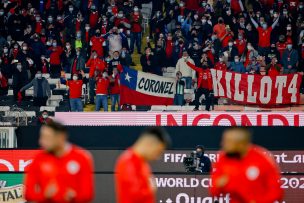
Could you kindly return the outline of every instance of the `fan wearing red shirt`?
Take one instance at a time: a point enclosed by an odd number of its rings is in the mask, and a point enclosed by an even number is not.
[[[163,153],[166,148],[170,143],[170,138],[166,131],[162,128],[158,127],[151,127],[142,132],[140,136],[133,146],[121,154],[117,161],[115,169],[115,181],[117,198],[117,203],[156,203],[156,187],[152,180],[152,175],[150,167],[148,162],[151,161],[158,160]]]
[[[118,68],[113,68],[113,73],[110,77],[110,86],[111,104],[111,111],[115,111],[116,110],[115,107],[117,103],[118,105],[118,112],[120,109],[120,104],[119,100],[120,92],[120,76],[118,70]]]
[[[271,76],[275,76],[280,75],[281,71],[282,71],[282,67],[281,65],[277,63],[277,59],[278,58],[274,57],[271,59],[271,63],[270,64],[266,66],[266,71],[267,75]]]
[[[61,46],[57,46],[57,41],[55,40],[53,40],[52,47],[49,48],[50,54],[50,73],[52,78],[58,78],[60,77],[61,67],[61,55],[63,52],[63,50]]]
[[[92,201],[94,196],[93,165],[93,161],[89,152],[81,148],[71,144],[67,141],[68,137],[67,129],[61,124],[51,120],[41,127],[40,134],[39,143],[43,150],[38,153],[26,172],[25,181],[25,198],[27,201],[41,203],[88,203]]]
[[[103,72],[106,69],[107,65],[108,64],[104,61],[98,58],[97,53],[95,50],[93,50],[90,59],[87,61],[86,66],[88,68],[90,68],[89,75],[89,87],[90,89],[89,94],[90,104],[94,104],[94,96],[95,82],[96,84],[95,78],[97,74],[95,73],[99,72]]]
[[[107,112],[108,110],[108,97],[109,87],[110,81],[107,72],[103,72],[102,75],[103,76],[97,76],[96,81],[96,106],[95,111],[100,111],[100,108],[103,107],[104,111]]]
[[[212,187],[210,189],[212,196],[220,196],[220,194],[230,194],[230,203],[272,203],[276,201],[281,201],[283,197],[283,191],[280,186],[280,172],[278,167],[268,151],[258,146],[251,145],[251,133],[247,128],[241,127],[233,127],[224,131],[222,141],[222,151],[219,156],[218,162],[213,166],[214,170],[211,176]]]
[[[215,64],[214,69],[219,70],[226,71],[227,70],[227,66],[223,58],[223,56],[220,56],[219,61]]]
[[[87,80],[83,71],[81,71],[82,77],[80,80],[78,74],[74,74],[73,73],[72,80],[67,81],[66,85],[69,87],[69,98],[71,110],[73,112],[81,112],[83,111],[82,94],[82,88],[83,84],[87,82]]]
[[[199,109],[199,101],[200,97],[204,94],[206,99],[206,110],[209,111],[210,109],[211,101],[210,94],[213,88],[212,83],[212,79],[210,70],[207,66],[206,64],[203,64],[202,68],[197,67],[193,64],[187,61],[186,64],[192,69],[196,71],[198,75],[197,88],[195,95],[195,106],[194,111],[200,110]]]
[[[100,29],[96,29],[95,34],[95,36],[92,36],[90,40],[90,42],[91,50],[94,51],[95,49],[96,53],[97,51],[98,57],[103,57],[104,55],[103,44],[105,41],[105,40],[102,36],[101,38],[101,33]]]
[[[280,14],[270,27],[268,27],[266,21],[262,26],[261,28],[256,21],[252,18],[251,13],[250,16],[251,21],[257,30],[258,31],[259,39],[258,44],[258,48],[259,54],[265,56],[268,54],[270,46],[270,39],[272,30],[273,30],[278,23],[280,18]]]

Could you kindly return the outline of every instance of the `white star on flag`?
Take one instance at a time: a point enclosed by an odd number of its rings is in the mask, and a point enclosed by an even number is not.
[[[127,72],[125,75],[125,81],[126,79],[129,83],[130,81],[130,80],[132,77],[131,78]]]

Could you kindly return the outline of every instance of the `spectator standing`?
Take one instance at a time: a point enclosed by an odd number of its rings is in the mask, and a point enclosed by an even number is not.
[[[275,76],[280,75],[282,71],[282,66],[276,62],[278,62],[278,61],[276,57],[274,57],[271,59],[271,63],[266,66],[266,74],[270,76]]]
[[[240,60],[239,56],[235,56],[234,61],[235,62],[231,62],[229,66],[229,69],[234,72],[241,73],[245,73],[246,71],[246,69],[244,65]]]
[[[287,43],[287,47],[283,53],[281,61],[282,61],[283,69],[283,73],[286,74],[293,73],[297,72],[297,68],[299,60],[298,57],[298,51],[295,49],[293,49],[293,46],[291,41],[288,41]]]
[[[260,71],[261,67],[259,63],[257,61],[255,57],[252,57],[252,59],[250,63],[246,68],[246,72],[250,74],[260,74]]]
[[[7,95],[8,91],[8,81],[4,75],[2,73],[0,69],[0,96]]]
[[[78,74],[74,73],[72,77],[72,80],[68,81],[67,80],[67,85],[69,88],[69,98],[71,110],[73,112],[82,112],[83,110],[82,94],[82,90],[83,84],[84,84],[88,81],[87,80],[83,71],[81,71],[82,80],[81,78],[79,78]]]
[[[110,80],[110,89],[111,105],[111,110],[112,112],[116,111],[116,103],[118,106],[118,111],[120,111],[120,76],[117,68],[116,67],[113,69],[113,73],[112,73],[109,78]]]
[[[145,49],[145,54],[140,57],[141,67],[142,65],[142,71],[144,72],[153,73],[154,63],[155,63],[153,54],[151,50],[151,48],[147,47]]]
[[[139,7],[134,7],[134,11],[131,15],[130,19],[131,27],[131,40],[130,45],[131,55],[134,51],[134,44],[136,44],[137,49],[137,53],[140,54],[141,54],[141,44],[142,26],[141,28],[142,20],[142,16],[138,8]]]
[[[108,95],[110,80],[109,80],[107,72],[103,72],[102,75],[100,73],[98,77],[97,75],[96,82],[96,107],[95,111],[100,111],[100,108],[103,107],[104,111],[107,112],[108,110]]]
[[[132,64],[132,59],[130,54],[126,48],[124,47],[123,47],[121,52],[120,55],[120,61],[121,65],[125,66],[129,66],[128,67]]]
[[[59,78],[60,76],[61,68],[62,70],[61,63],[61,55],[63,52],[63,50],[61,46],[57,46],[57,41],[55,40],[53,40],[52,45],[49,49],[50,61],[50,76],[53,78]]]
[[[13,92],[15,100],[19,99],[18,98],[18,94],[21,88],[27,84],[29,79],[28,76],[28,74],[26,70],[26,66],[25,64],[18,61],[14,64],[13,65]],[[23,92],[22,97],[25,95]]]
[[[105,40],[101,35],[101,33],[100,29],[96,29],[95,32],[95,36],[92,36],[90,40],[90,44],[92,52],[94,51],[96,52],[98,57],[103,57],[104,55],[103,42],[104,44]]]
[[[29,83],[20,89],[19,95],[21,96],[21,92],[22,92],[30,88],[31,87],[33,87],[34,94],[33,95],[33,105],[36,106],[46,106],[46,103],[51,94],[50,86],[48,82],[42,75],[40,71],[38,71],[34,79]]]
[[[81,48],[76,48],[76,54],[72,60],[71,66],[70,71],[71,69],[71,74],[78,74],[79,72],[84,70],[85,68],[85,59],[83,55],[82,56]]]
[[[182,74],[182,75],[186,82],[185,88],[187,89],[191,89],[192,85],[192,80],[194,80],[196,76],[195,73],[196,75],[195,71],[194,71],[188,67],[187,62],[194,64],[194,61],[190,58],[186,49],[184,49],[183,52],[182,58],[179,59],[176,65],[176,69],[175,72],[176,74],[179,70]]]
[[[192,63],[190,63],[187,59],[186,61],[186,65],[190,68],[197,72],[198,76],[197,87],[195,94],[195,106],[194,111],[198,111],[199,109],[199,100],[200,98],[204,93],[205,97],[205,108],[208,112],[210,109],[211,103],[211,99],[210,94],[213,88],[212,83],[212,78],[210,70],[207,66],[203,64],[202,68],[197,67]]]
[[[269,28],[266,22],[263,22],[262,27],[260,27],[256,21],[250,16],[251,21],[257,30],[259,35],[258,50],[259,54],[265,56],[268,54],[270,46],[270,39],[272,30],[275,28],[279,21],[280,17],[279,15],[277,18]]]
[[[106,69],[107,65],[106,62],[98,58],[97,52],[94,50],[91,55],[90,59],[87,61],[86,66],[86,67],[90,69],[89,72],[89,88],[90,104],[94,104],[94,90],[96,83],[95,77],[97,76],[97,72],[102,72]]]
[[[182,74],[179,70],[176,74],[176,93],[174,99],[174,105],[180,105],[180,106],[184,105],[184,93],[185,83],[185,79],[182,78]]]

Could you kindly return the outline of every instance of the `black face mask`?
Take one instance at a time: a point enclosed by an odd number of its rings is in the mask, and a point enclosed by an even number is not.
[[[240,159],[241,157],[240,153],[238,152],[228,152],[230,153],[226,153],[226,156],[230,158]]]
[[[202,152],[197,152],[197,157],[199,157],[199,158],[203,156],[204,153]]]
[[[100,33],[95,33],[95,34],[98,38],[100,35]]]

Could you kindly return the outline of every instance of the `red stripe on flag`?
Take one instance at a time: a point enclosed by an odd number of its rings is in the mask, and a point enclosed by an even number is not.
[[[138,105],[173,105],[174,98],[168,98],[153,96],[147,95],[128,88],[127,86],[121,85],[120,88],[120,103],[121,105],[125,104]]]

